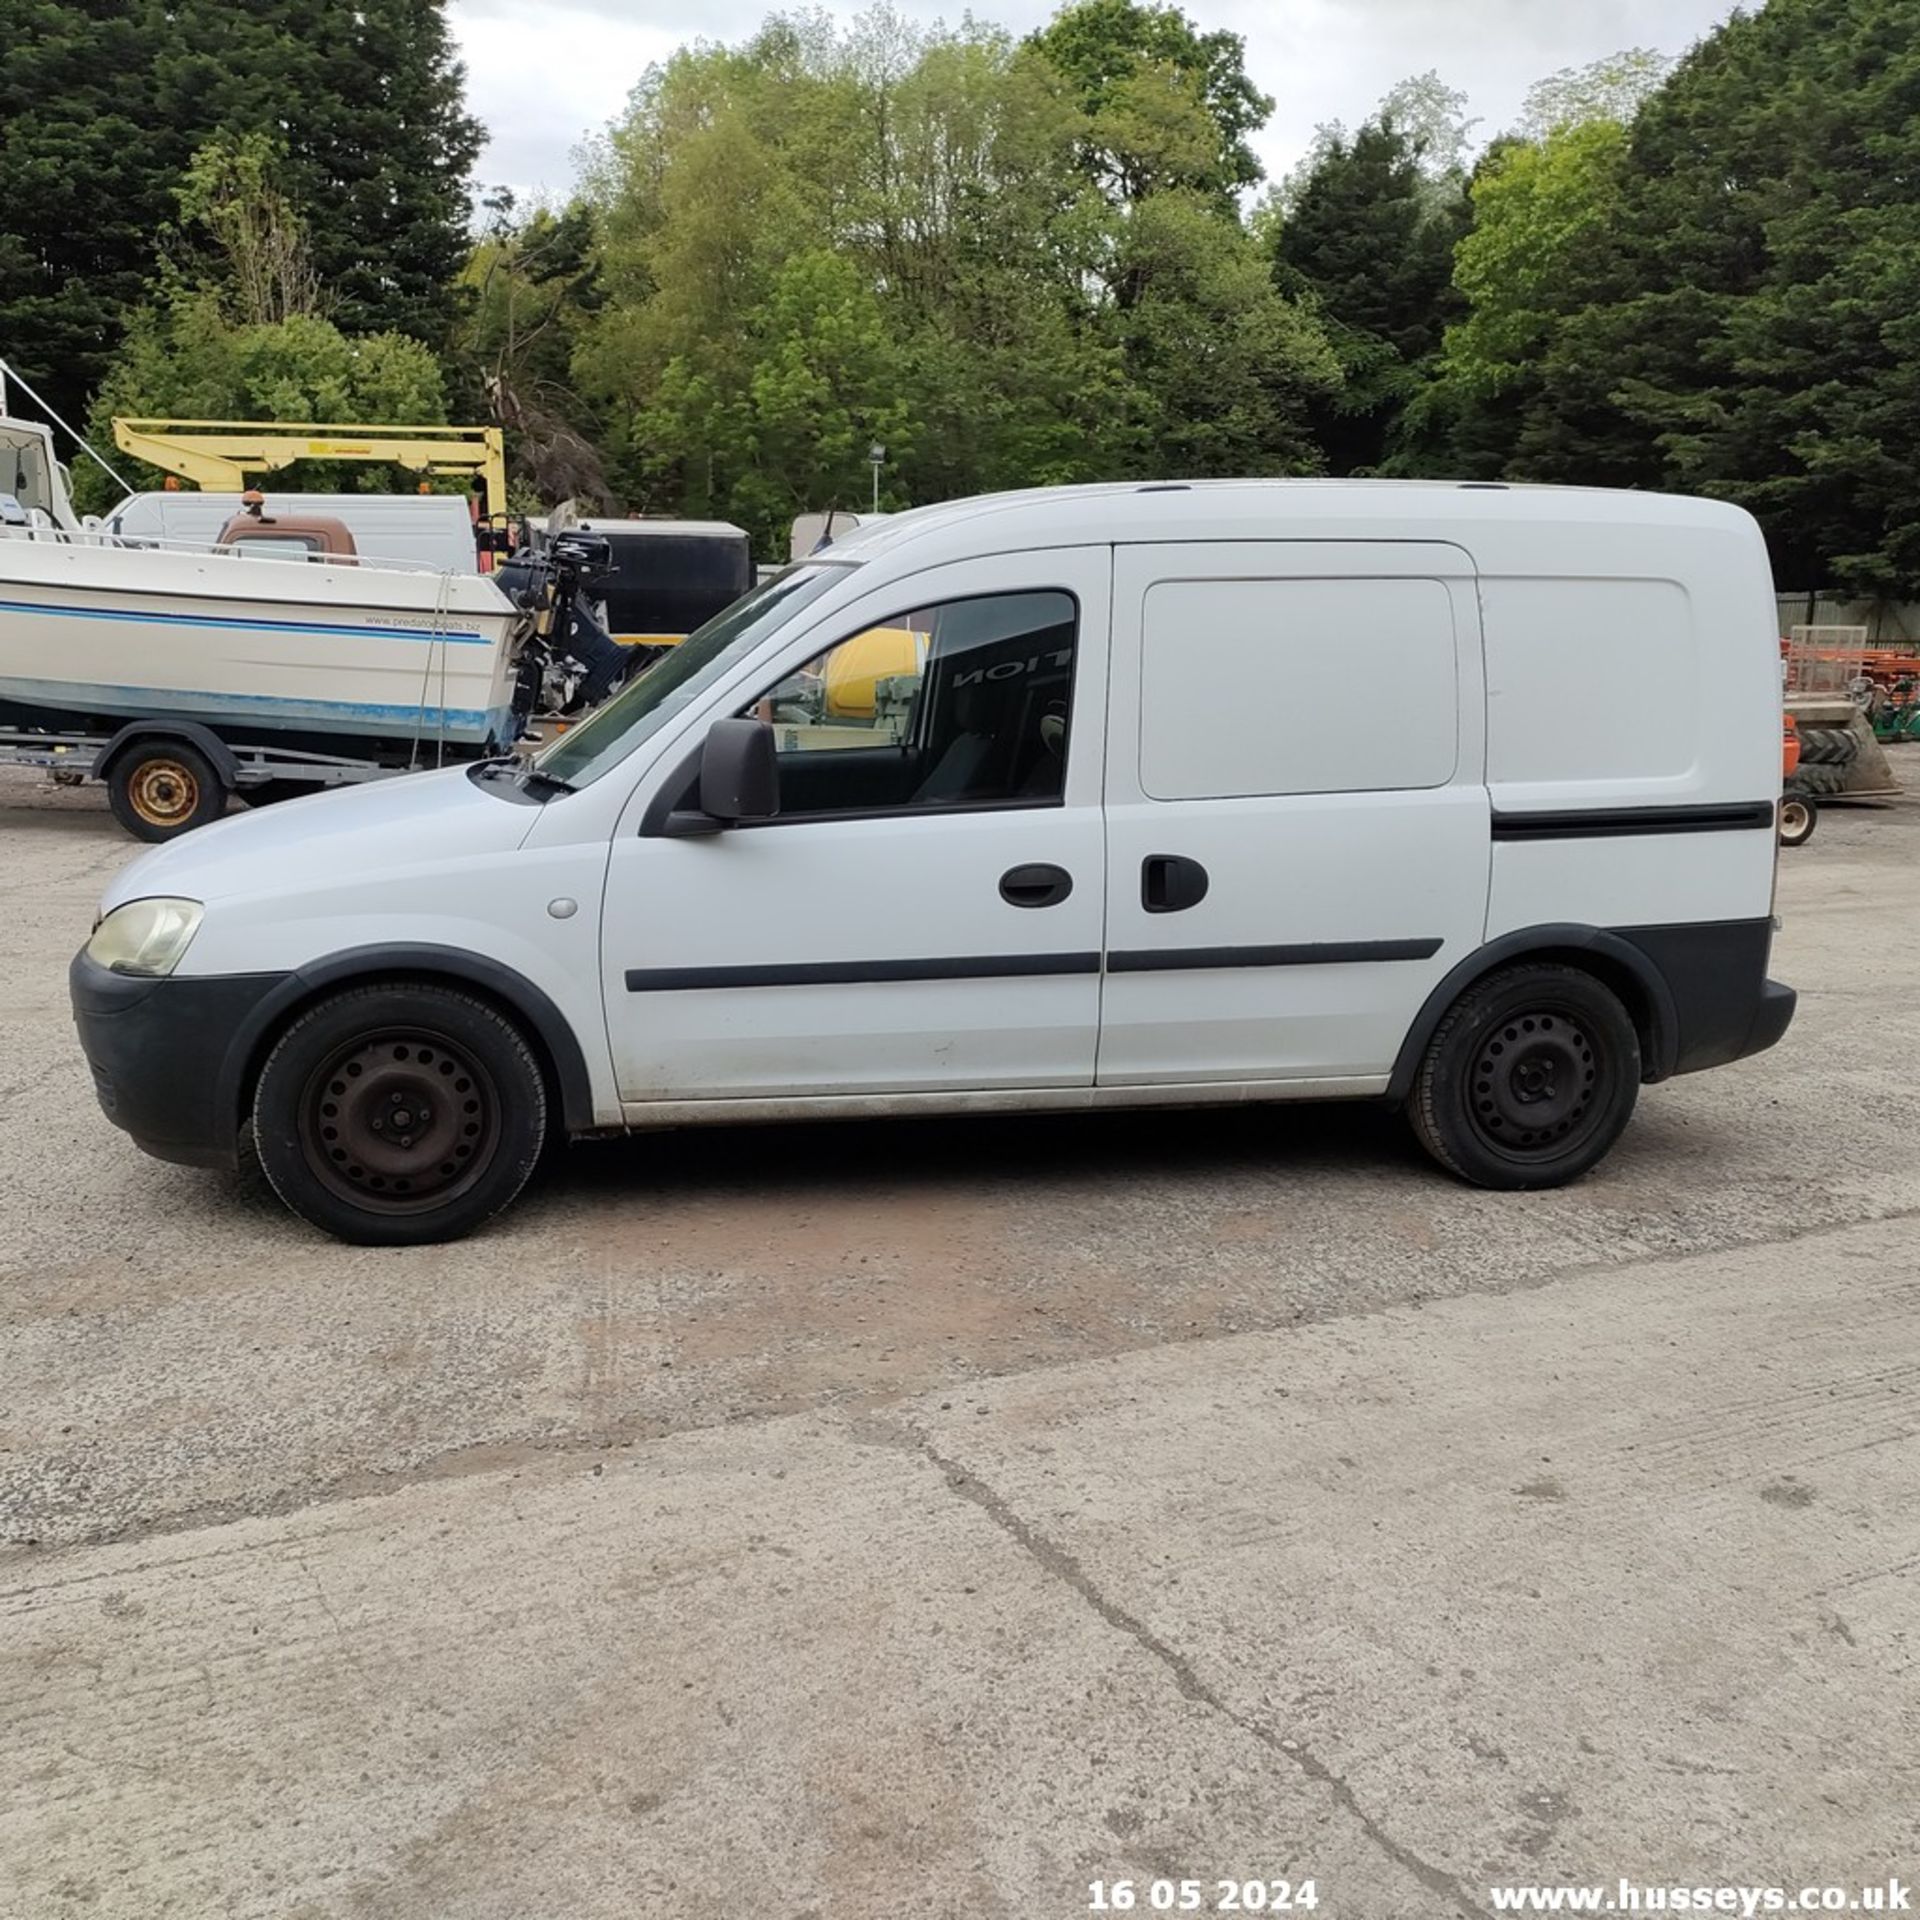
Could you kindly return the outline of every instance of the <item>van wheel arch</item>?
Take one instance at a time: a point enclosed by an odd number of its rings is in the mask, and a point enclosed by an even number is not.
[[[1431,992],[1404,1038],[1393,1068],[1386,1098],[1396,1104],[1407,1100],[1424,1053],[1443,1019],[1460,998],[1491,973],[1519,962],[1560,964],[1585,972],[1615,995],[1633,1021],[1640,1043],[1644,1083],[1656,1082],[1671,1075],[1677,1047],[1678,1019],[1668,987],[1647,956],[1619,935],[1604,929],[1574,924],[1550,924],[1511,932],[1483,945],[1456,965]]]
[[[568,1135],[594,1129],[592,1089],[584,1054],[564,1014],[541,989],[518,972],[486,957],[453,948],[395,946],[353,949],[299,969],[263,1002],[230,1057],[230,1083],[223,1096],[239,1130],[250,1111],[264,1063],[282,1035],[317,1003],[347,988],[405,984],[457,987],[489,1004],[521,1032],[541,1069],[551,1111],[557,1112]]]

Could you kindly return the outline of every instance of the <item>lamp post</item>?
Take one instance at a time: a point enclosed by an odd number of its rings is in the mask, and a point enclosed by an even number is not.
[[[886,458],[886,449],[883,444],[877,442],[870,444],[867,457],[872,469],[872,511],[876,516],[880,510],[880,474]]]

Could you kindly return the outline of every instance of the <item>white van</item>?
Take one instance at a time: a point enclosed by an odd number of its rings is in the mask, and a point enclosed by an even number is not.
[[[742,1120],[1352,1098],[1395,1102],[1446,1167],[1491,1188],[1550,1186],[1591,1169],[1625,1127],[1641,1083],[1738,1059],[1780,1038],[1795,996],[1767,980],[1779,775],[1779,680],[1768,562],[1754,521],[1726,505],[1622,493],[1398,483],[1220,482],[1031,492],[912,511],[838,541],[732,607],[537,757],[384,782],[213,824],[126,867],[71,975],[79,1029],[105,1111],[155,1155],[231,1167],[248,1128],[270,1180],[293,1209],[341,1238],[400,1244],[465,1233],[513,1199],[550,1135]]]
[[[310,494],[268,491],[268,511],[321,515],[342,521],[352,533],[356,551],[364,559],[398,561],[467,575],[479,571],[475,533],[466,498],[454,495]],[[154,491],[130,495],[107,517],[108,530],[123,537],[212,546],[230,520],[241,512],[246,495],[230,492]]]

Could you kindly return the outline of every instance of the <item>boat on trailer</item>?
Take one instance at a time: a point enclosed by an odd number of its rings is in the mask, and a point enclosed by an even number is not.
[[[265,797],[510,749],[525,717],[518,662],[529,625],[523,611],[490,577],[373,560],[282,535],[256,541],[226,536],[212,549],[127,541],[77,519],[46,426],[0,416],[0,752],[72,778],[106,778],[120,819],[142,838],[165,838],[219,812],[231,790]]]
[[[212,727],[318,736],[341,742],[504,746],[513,738],[511,638],[520,613],[491,580],[328,557],[254,557],[245,550],[201,551],[122,546],[106,535],[0,539],[0,725],[80,727],[131,714],[178,717]]]

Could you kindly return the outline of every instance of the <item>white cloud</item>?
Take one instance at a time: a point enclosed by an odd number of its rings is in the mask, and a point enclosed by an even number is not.
[[[1676,55],[1732,12],[1731,0],[1277,0],[1188,0],[1187,11],[1204,29],[1227,27],[1245,37],[1251,75],[1276,101],[1275,113],[1255,145],[1276,178],[1305,151],[1319,122],[1360,122],[1395,81],[1430,68],[1467,93],[1483,138],[1514,122],[1528,86],[1550,73],[1641,44]],[[480,180],[560,198],[573,183],[575,148],[617,115],[646,67],[693,38],[739,40],[772,8],[747,0],[712,0],[704,6],[649,5],[642,15],[622,0],[582,0],[541,10],[535,33],[517,0],[451,0],[450,20],[468,67],[469,103],[491,135],[479,168]],[[1054,9],[1044,0],[978,9],[1020,33],[1040,24]],[[926,0],[902,0],[901,10],[914,19],[956,18],[963,9]],[[827,11],[845,20],[860,10],[860,0],[827,0]]]

